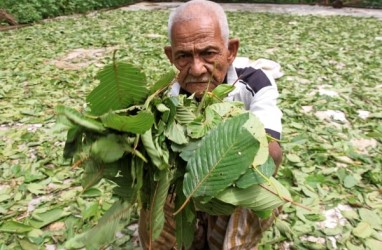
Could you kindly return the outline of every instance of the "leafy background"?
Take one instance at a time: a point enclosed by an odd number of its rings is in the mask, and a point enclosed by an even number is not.
[[[382,249],[381,145],[382,139],[381,85],[382,73],[382,24],[380,20],[370,18],[298,16],[238,12],[228,14],[232,35],[241,39],[240,55],[256,59],[260,57],[278,61],[286,75],[278,80],[284,128],[283,135],[284,160],[278,178],[289,187],[296,201],[310,207],[311,211],[295,206],[286,207],[274,227],[265,234],[262,247],[271,249],[293,245],[298,249],[335,249],[334,244],[340,249]],[[167,44],[166,31],[167,11],[134,11],[115,10],[47,21],[30,27],[0,33],[0,244],[0,249],[51,249],[69,247],[68,240],[92,227],[113,202],[111,195],[112,184],[104,182],[84,194],[80,181],[81,169],[73,168],[61,158],[66,134],[56,133],[54,107],[59,103],[79,109],[83,108],[86,94],[98,84],[92,79],[103,63],[111,63],[112,50],[118,48],[120,59],[134,64],[141,68],[151,80],[155,79],[170,67],[162,51],[163,45]],[[125,248],[134,245],[134,229],[123,224],[113,246]]]

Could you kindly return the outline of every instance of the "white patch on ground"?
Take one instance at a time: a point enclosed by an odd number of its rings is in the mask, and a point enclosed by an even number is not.
[[[353,210],[349,205],[345,205],[339,204],[337,207],[324,211],[323,214],[325,216],[325,220],[321,222],[318,222],[318,226],[322,229],[329,228],[333,229],[339,226],[344,226],[347,222],[346,218],[342,215],[341,211],[346,211]],[[320,237],[307,236],[303,236],[306,238],[301,237],[302,240],[305,240],[321,244],[325,244],[325,239]],[[341,239],[341,235],[334,235],[336,236],[331,236],[327,237],[331,244],[333,248],[333,249],[337,249],[337,241]]]
[[[55,65],[57,68],[69,70],[76,70],[84,68],[91,64],[95,64],[98,68],[103,66],[103,64],[99,62],[105,55],[110,53],[118,47],[110,47],[106,48],[97,48],[87,49],[81,48],[72,50],[67,54],[57,59],[50,62],[50,63]]]
[[[382,37],[375,37],[375,41],[376,40],[382,41]]]
[[[319,90],[318,92],[320,96],[324,95],[332,97],[337,97],[339,96],[337,92],[332,90],[325,89],[325,86],[321,86],[320,85]]]
[[[138,246],[139,245],[139,241],[138,226],[139,226],[138,223],[132,223],[134,224],[130,224],[127,228],[129,228],[127,229],[133,232],[133,234],[131,235],[132,239],[131,237],[131,242],[132,242],[134,246]]]
[[[156,34],[152,33],[153,34],[145,34],[144,36],[148,38],[154,38],[152,39],[161,38],[165,38],[166,36],[160,34]]]
[[[280,245],[280,249],[283,250],[288,250],[292,249],[294,245],[293,242],[291,242],[283,241]]]
[[[362,139],[353,139],[352,138],[351,143],[353,146],[359,153],[364,154],[368,154],[369,149],[377,147],[378,143],[377,140],[373,139],[374,138],[369,139],[365,139],[361,138]]]
[[[329,63],[333,65],[334,65],[337,70],[341,70],[345,68],[346,67],[346,63],[345,65],[344,63],[333,60],[330,60]]]
[[[56,245],[50,244],[45,244],[45,249],[48,250],[56,250],[57,249]]]
[[[358,110],[357,109],[358,117],[365,120],[370,116],[370,112],[368,111],[362,110]]]
[[[352,210],[351,206],[339,204],[337,207],[324,211],[323,213],[326,219],[324,220],[326,221],[318,222],[320,228],[334,228],[340,225],[340,226],[344,226],[345,225],[347,221],[345,217],[342,215],[341,211],[345,211]]]
[[[302,107],[302,112],[305,113],[309,113],[313,110],[313,106],[302,106],[301,109]]]
[[[66,228],[65,223],[61,221],[57,221],[59,222],[55,222],[49,225],[48,225],[46,229],[49,231],[58,231],[65,230]]]
[[[324,121],[326,121],[333,125],[337,127],[341,127],[341,125],[349,126],[349,124],[348,120],[347,120],[344,112],[336,110],[327,110],[325,111],[319,111],[315,112],[315,116],[321,120]],[[337,123],[340,122],[341,124]]]
[[[29,200],[27,212],[28,214],[34,211],[36,207],[40,204],[45,201],[53,199],[52,198],[51,194],[50,196],[42,196],[35,198],[30,201]]]
[[[309,236],[301,236],[300,239],[302,241],[307,241],[320,244],[324,245],[326,241],[325,240],[325,239],[321,237]]]
[[[300,84],[309,84],[311,81],[307,79],[297,77],[287,76],[286,79],[287,81],[296,82]]]
[[[4,184],[0,185],[0,193],[5,193],[12,188],[8,185],[2,185]]]
[[[0,127],[0,131],[5,131],[11,129],[16,129],[20,130],[25,129],[31,132],[35,132],[43,126],[43,124],[29,124],[16,123],[12,124],[1,124]]]

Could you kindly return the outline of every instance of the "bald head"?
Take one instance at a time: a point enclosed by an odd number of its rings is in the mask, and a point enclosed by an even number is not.
[[[219,25],[224,43],[228,46],[229,31],[227,19],[226,15],[222,7],[218,4],[210,1],[204,0],[192,0],[181,5],[173,11],[170,15],[168,23],[168,36],[171,43],[172,41],[172,30],[175,24],[201,19],[213,19],[217,21]]]

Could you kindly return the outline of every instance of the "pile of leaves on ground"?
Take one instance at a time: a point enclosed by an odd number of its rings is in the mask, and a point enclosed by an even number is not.
[[[285,155],[277,179],[288,188],[294,201],[310,207],[311,211],[286,204],[274,227],[265,233],[260,249],[275,249],[289,246],[298,249],[381,249],[382,213],[381,181],[382,165],[381,88],[382,70],[382,21],[370,18],[297,16],[241,12],[228,14],[232,37],[240,38],[239,55],[253,59],[268,58],[281,64],[285,75],[277,81],[280,94],[279,105],[283,112],[283,137],[281,143]],[[117,60],[131,62],[145,73],[148,82],[154,83],[170,66],[162,48],[168,41],[166,36],[168,11],[114,11],[45,22],[28,28],[0,33],[0,178],[0,249],[63,249],[65,244],[76,236],[92,229],[116,200],[111,196],[114,186],[108,180],[104,180],[86,191],[81,187],[83,168],[71,168],[71,162],[61,158],[67,133],[55,133],[56,116],[55,107],[59,104],[82,110],[88,93],[99,83],[92,81],[102,66],[112,63],[112,50],[105,49],[118,47]],[[135,245],[135,228],[136,214],[131,214],[131,225],[122,219],[116,237],[109,247],[128,249]],[[71,52],[79,50],[98,50],[103,48],[107,51],[104,55],[86,59],[86,65]],[[58,67],[56,62],[63,58],[75,66],[68,69]]]
[[[105,67],[96,75],[100,83],[86,98],[89,106],[83,113],[66,106],[56,107],[60,123],[68,131],[63,157],[75,160],[74,166],[84,168],[82,183],[85,192],[105,178],[115,183],[114,194],[119,198],[100,220],[96,227],[75,240],[77,246],[81,241],[90,249],[97,249],[113,240],[121,218],[131,216],[134,206],[147,211],[147,230],[149,237],[149,244],[160,236],[164,226],[166,202],[174,201],[175,231],[178,247],[188,249],[193,241],[193,232],[196,226],[196,211],[207,212],[212,215],[231,215],[236,207],[249,208],[263,218],[272,216],[272,210],[292,200],[289,193],[272,175],[275,171],[275,166],[268,152],[268,144],[265,130],[260,121],[251,113],[244,110],[243,102],[229,102],[223,100],[236,86],[224,84],[220,85],[211,92],[205,92],[203,97],[198,103],[193,95],[168,96],[175,74],[172,70],[151,86],[146,82],[146,77],[140,70],[128,63],[114,61]]]
[[[66,15],[73,14],[87,13],[87,12],[104,8],[108,8],[122,6],[128,4],[134,3],[134,0],[103,0],[101,1],[87,0],[20,0],[16,1],[12,0],[0,0],[0,9],[4,9],[10,14],[21,24],[30,23],[42,20],[43,19]]]

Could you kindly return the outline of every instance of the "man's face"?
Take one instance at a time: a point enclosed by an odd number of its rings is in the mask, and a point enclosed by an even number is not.
[[[208,17],[203,19],[195,19],[188,21],[175,23],[172,29],[172,45],[164,48],[169,59],[176,67],[179,71],[178,77],[178,81],[183,89],[190,93],[195,93],[196,97],[200,97],[206,89],[209,82],[209,92],[223,82],[229,66],[235,58],[238,47],[238,40],[230,40],[228,48],[224,43],[217,19]]]

